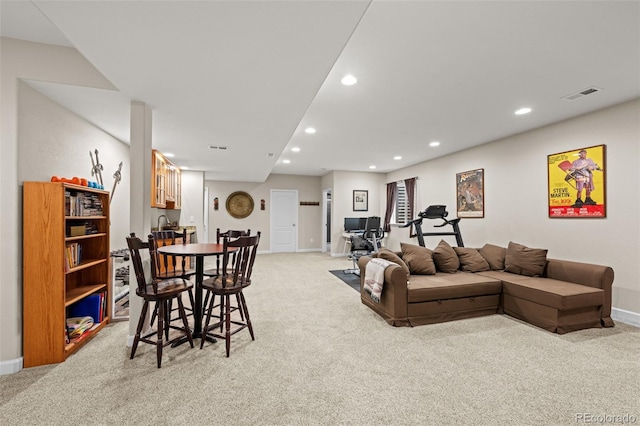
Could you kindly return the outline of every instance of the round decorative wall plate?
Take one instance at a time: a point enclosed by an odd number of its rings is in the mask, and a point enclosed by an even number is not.
[[[254,207],[254,203],[252,197],[247,193],[243,191],[237,191],[231,194],[230,194],[226,201],[226,208],[229,214],[233,217],[239,219],[248,217],[252,212]]]

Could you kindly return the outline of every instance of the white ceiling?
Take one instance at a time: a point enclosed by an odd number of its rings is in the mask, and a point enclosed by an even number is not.
[[[333,170],[362,171],[387,172],[626,101],[640,96],[640,1],[216,1],[1,1],[1,36],[75,47],[121,91],[117,92],[32,81],[38,90],[120,139],[129,142],[129,101],[145,101],[153,109],[153,147],[172,154],[177,165],[204,171],[207,180],[264,181],[270,173],[321,175]],[[560,99],[590,87],[603,89],[574,101]],[[358,77],[358,84],[344,87],[339,80],[348,73]],[[513,111],[526,105],[534,110],[528,115],[516,116]],[[308,125],[318,129],[312,136],[303,131]],[[441,141],[439,148],[429,148],[429,142]],[[225,151],[208,146],[228,147]]]

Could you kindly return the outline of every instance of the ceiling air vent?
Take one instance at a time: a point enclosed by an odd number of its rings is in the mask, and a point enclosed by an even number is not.
[[[215,150],[226,150],[229,148],[226,146],[221,146],[209,145],[209,148]]]
[[[594,87],[590,87],[588,88],[583,90],[577,93],[571,94],[561,98],[562,100],[571,101],[572,101],[597,92],[602,90],[602,89]]]

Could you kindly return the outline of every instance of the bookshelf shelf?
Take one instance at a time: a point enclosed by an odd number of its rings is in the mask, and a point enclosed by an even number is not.
[[[29,367],[62,362],[94,337],[111,319],[109,251],[109,193],[102,190],[58,182],[24,182],[23,193],[23,348],[24,366]],[[78,312],[81,305],[91,303],[94,320],[96,324],[77,341],[68,342],[67,336],[67,317],[85,315]]]
[[[106,289],[107,285],[106,283],[102,283],[104,284],[88,285],[84,286],[80,288],[73,289],[65,293],[65,308],[73,304],[89,295]]]

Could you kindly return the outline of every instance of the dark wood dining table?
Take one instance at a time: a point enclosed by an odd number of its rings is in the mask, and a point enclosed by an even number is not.
[[[195,275],[196,279],[193,311],[194,323],[194,328],[192,334],[194,338],[202,337],[202,285],[204,274],[204,256],[219,255],[224,253],[224,248],[223,244],[211,243],[189,243],[187,244],[179,244],[163,246],[157,248],[159,253],[170,256],[195,256],[196,262],[196,271]],[[209,336],[203,337],[214,342],[216,340]],[[238,250],[234,248],[228,248],[230,252]],[[181,339],[178,344],[184,343]]]

